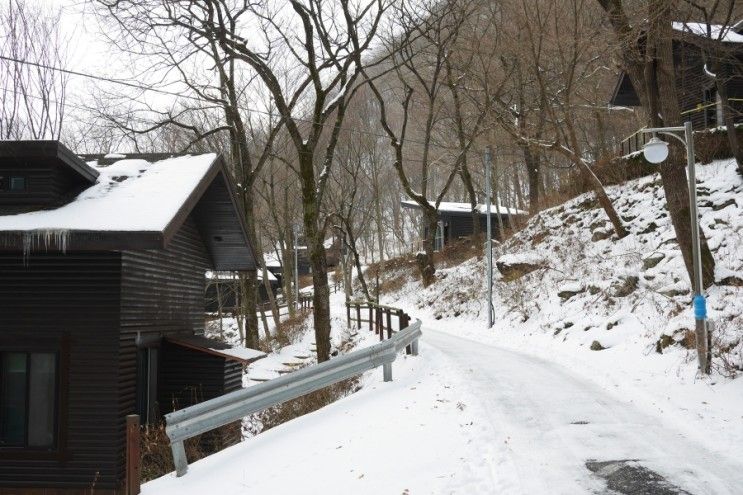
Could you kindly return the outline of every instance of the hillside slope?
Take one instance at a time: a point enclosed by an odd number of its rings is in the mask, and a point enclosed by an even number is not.
[[[691,358],[686,348],[693,346],[693,318],[690,306],[690,285],[667,212],[659,176],[655,175],[610,188],[608,192],[631,234],[620,240],[614,238],[608,218],[590,193],[534,216],[523,229],[493,251],[499,266],[512,269],[506,278],[496,270],[494,287],[495,329],[515,329],[532,334],[541,333],[570,346],[588,349],[631,347],[638,353],[663,352]],[[703,228],[717,262],[716,277],[718,284],[709,291],[709,312],[716,325],[713,339],[717,355],[715,370],[728,375],[743,370],[743,316],[743,184],[732,161],[718,161],[700,168],[699,194]],[[485,260],[474,258],[458,266],[439,270],[436,284],[424,290],[411,276],[401,290],[386,296],[387,302],[403,300],[433,320],[449,319],[484,324],[487,319],[485,300]]]

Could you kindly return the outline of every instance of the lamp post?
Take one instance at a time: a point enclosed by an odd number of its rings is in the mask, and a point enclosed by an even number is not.
[[[700,369],[704,373],[709,373],[707,323],[706,301],[703,291],[702,269],[699,218],[698,217],[696,179],[692,122],[686,121],[683,127],[667,127],[642,129],[642,132],[654,136],[643,146],[643,154],[648,163],[659,164],[667,158],[669,153],[668,144],[656,136],[660,134],[673,137],[681,142],[686,149],[688,172],[688,184],[690,207],[692,241],[693,275],[692,279],[694,292],[693,304],[696,328],[697,349]]]
[[[488,146],[485,152],[485,158],[486,206],[487,210],[486,223],[486,241],[485,246],[486,250],[487,270],[486,276],[487,284],[487,292],[488,318],[488,328],[492,328],[494,323],[494,310],[492,300],[493,277],[492,252],[491,200],[491,180],[492,158],[492,148]]]

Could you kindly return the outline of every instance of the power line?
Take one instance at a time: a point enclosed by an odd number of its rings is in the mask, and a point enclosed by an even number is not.
[[[21,64],[29,65],[72,75],[125,86],[144,91],[148,91],[179,98],[183,98],[204,103],[203,99],[192,95],[179,93],[125,81],[83,72],[70,70],[45,64],[0,55],[0,59]],[[384,139],[389,139],[388,135],[379,133],[341,126],[341,130],[352,133],[363,134]],[[239,109],[250,112],[277,118],[281,118],[281,115],[273,112],[247,107],[238,106]],[[313,124],[317,124],[313,120],[296,117],[292,117],[293,120],[304,123]],[[427,143],[407,138],[407,142],[423,145]],[[436,146],[441,149],[461,151],[457,148],[452,147]],[[66,103],[62,102],[63,105],[68,105],[73,108],[80,108]],[[152,123],[145,121],[140,119],[142,123]],[[40,96],[35,98],[43,99]],[[6,90],[14,92],[13,90]]]

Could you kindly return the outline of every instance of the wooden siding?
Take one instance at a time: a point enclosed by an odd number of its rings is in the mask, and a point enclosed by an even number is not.
[[[223,358],[203,352],[186,348],[166,341],[161,348],[162,353],[159,396],[160,412],[164,414],[225,394],[225,378],[233,378],[227,375],[227,371],[232,368],[232,362],[228,362]],[[241,366],[237,363],[238,371]],[[241,378],[239,371],[237,377]],[[229,384],[234,387],[234,382]]]
[[[207,247],[216,270],[255,270],[256,267],[252,252],[240,222],[240,213],[236,210],[240,206],[234,204],[228,188],[230,187],[224,175],[220,171],[206,190],[193,211],[192,215]]]
[[[444,224],[445,244],[459,240],[461,238],[473,235],[473,224],[471,214],[455,214],[439,213],[439,218]],[[497,215],[493,214],[491,218],[492,239],[499,239],[498,222]],[[487,219],[486,215],[479,215],[481,233],[485,236]],[[504,228],[509,227],[509,216],[505,214],[501,214]]]
[[[192,218],[188,218],[178,233],[173,238],[166,250],[122,251],[121,310],[121,328],[119,346],[120,350],[118,364],[121,371],[119,378],[118,428],[120,441],[115,447],[118,452],[124,452],[125,416],[136,412],[136,342],[137,336],[158,338],[170,334],[203,332],[205,319],[204,310],[205,272],[212,267],[204,244]],[[122,479],[124,467],[123,461],[119,466]]]
[[[0,174],[5,176],[18,175],[26,178],[26,190],[21,192],[9,191],[0,191],[0,214],[6,214],[58,206],[67,202],[73,198],[89,185],[78,175],[51,159],[34,159],[32,163],[26,160],[2,158],[0,162]]]
[[[60,359],[68,361],[68,371],[59,376],[67,391],[66,406],[59,413],[63,418],[59,434],[63,444],[60,452],[51,454],[46,458],[13,459],[10,453],[0,453],[0,488],[0,492],[23,493],[10,488],[75,488],[96,486],[96,493],[118,488],[117,466],[121,453],[113,446],[121,444],[124,435],[117,427],[117,343],[120,279],[120,254],[105,252],[32,253],[25,262],[21,253],[1,252],[0,257],[0,314],[4,315],[0,334],[0,348],[23,347],[25,342],[29,350],[60,346],[66,340],[69,351]]]

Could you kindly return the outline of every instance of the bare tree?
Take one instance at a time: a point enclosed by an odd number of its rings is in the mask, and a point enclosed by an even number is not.
[[[539,1],[531,3],[520,3],[517,11],[519,31],[518,42],[512,56],[515,72],[521,75],[516,93],[516,102],[505,99],[498,99],[501,108],[500,121],[504,128],[516,138],[525,149],[525,157],[529,157],[530,151],[535,145],[562,155],[573,163],[590,186],[613,226],[615,232],[620,239],[628,234],[601,182],[592,169],[586,155],[577,128],[577,109],[588,100],[581,90],[583,81],[589,78],[596,69],[601,54],[597,49],[596,41],[600,33],[595,18],[586,7],[586,0],[571,0],[567,2]],[[527,78],[533,82],[533,92],[543,113],[532,134],[543,137],[535,138],[523,133],[526,126],[519,109],[525,108],[524,83]]]
[[[324,242],[329,219],[322,214],[321,207],[347,105],[362,67],[362,56],[376,37],[377,30],[387,5],[383,0],[370,0],[360,3],[289,0],[290,9],[276,11],[274,5],[242,3],[235,4],[222,0],[205,0],[200,2],[180,2],[181,15],[173,15],[176,25],[203,37],[216,36],[220,47],[230,60],[240,61],[252,69],[261,83],[260,90],[271,96],[296,152],[302,201],[304,233],[307,240],[313,279],[314,325],[319,362],[330,357],[330,323],[328,278]]]
[[[68,42],[60,31],[61,10],[28,4],[25,0],[10,0],[0,8],[0,139],[59,139],[62,135],[65,116],[66,94],[69,75],[56,69],[65,67]]]
[[[378,83],[367,75],[367,82],[379,105],[380,125],[390,141],[394,154],[393,164],[406,194],[419,205],[423,213],[425,229],[423,243],[424,251],[418,254],[418,262],[424,287],[433,282],[435,273],[433,257],[435,235],[438,222],[438,208],[455,178],[459,175],[464,157],[472,142],[471,138],[462,144],[453,155],[442,149],[442,155],[435,159],[431,156],[437,149],[435,144],[447,82],[447,60],[451,57],[462,28],[473,13],[472,4],[455,0],[443,2],[418,3],[414,8],[402,2],[394,14],[395,23],[394,29],[402,34],[390,36],[391,40],[386,48],[392,56],[396,77],[392,83],[388,79]],[[437,187],[431,176],[431,168],[437,160],[450,159],[452,163],[441,186]],[[415,153],[420,153],[413,161],[418,163],[419,184],[417,190],[405,162]],[[419,126],[415,125],[418,121],[423,123]]]

